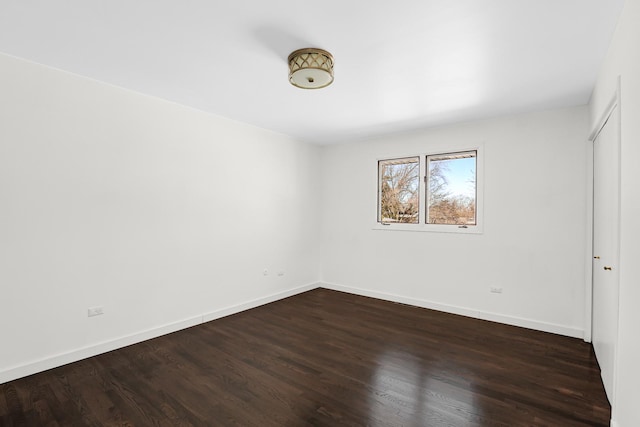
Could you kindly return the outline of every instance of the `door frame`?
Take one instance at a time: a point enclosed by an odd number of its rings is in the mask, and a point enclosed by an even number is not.
[[[589,135],[587,147],[587,208],[585,264],[585,295],[584,316],[585,320],[584,325],[584,342],[592,343],[593,277],[593,233],[594,219],[593,215],[594,203],[594,143],[600,132],[616,109],[618,109],[617,114],[616,121],[612,122],[617,128],[618,162],[620,166],[621,146],[621,76],[617,76],[616,89],[607,106],[602,112],[598,120],[593,127]],[[618,206],[618,240],[617,257],[619,263],[620,210],[620,206]],[[618,182],[620,182],[620,170],[618,170]],[[618,195],[618,204],[620,205],[620,195]],[[614,374],[614,390],[615,388],[615,376]],[[620,184],[617,189],[620,191]],[[619,271],[619,267],[615,270]]]

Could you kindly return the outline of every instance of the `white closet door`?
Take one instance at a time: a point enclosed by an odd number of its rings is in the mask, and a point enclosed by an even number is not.
[[[619,284],[618,275],[619,229],[619,157],[617,107],[612,113],[594,142],[594,197],[593,228],[593,291],[592,340],[606,392],[610,402],[613,402],[615,358],[618,327],[618,304]]]

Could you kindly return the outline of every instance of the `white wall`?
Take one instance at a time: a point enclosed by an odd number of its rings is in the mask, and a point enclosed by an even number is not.
[[[586,106],[471,123],[323,148],[323,198],[322,279],[330,287],[444,310],[578,337],[582,337],[584,328],[586,195],[588,113]],[[376,220],[377,159],[418,154],[438,147],[453,150],[484,143],[484,234],[383,231],[371,229]],[[503,294],[490,294],[490,286],[503,287]]]
[[[637,407],[640,400],[640,332],[640,184],[640,169],[637,164],[640,157],[640,24],[640,0],[627,0],[620,19],[606,59],[603,65],[590,102],[592,127],[593,127],[606,108],[608,102],[615,92],[617,79],[621,77],[621,229],[619,274],[620,278],[620,302],[618,348],[616,371],[616,387],[613,405],[612,424],[621,427],[640,426],[640,412]]]
[[[312,285],[318,280],[318,148],[283,136],[0,54],[0,323],[2,342],[0,353],[0,382],[198,322],[238,309],[298,291],[301,286]],[[102,305],[106,314],[88,319],[87,307]],[[263,277],[263,269],[268,268],[271,274]]]

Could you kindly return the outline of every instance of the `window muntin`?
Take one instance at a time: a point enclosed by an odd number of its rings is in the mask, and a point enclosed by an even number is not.
[[[395,223],[418,224],[420,215],[419,189],[420,185],[420,157],[415,157],[396,159],[378,161],[378,222],[387,224]]]
[[[430,155],[426,156],[427,179],[426,192],[426,223],[447,225],[468,226],[477,224],[476,206],[477,192],[476,186],[477,178],[477,150],[470,151]]]

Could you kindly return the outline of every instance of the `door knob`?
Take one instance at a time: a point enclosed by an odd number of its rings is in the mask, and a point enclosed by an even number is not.
[[[600,259],[600,256],[595,256],[592,258],[596,259]]]
[[[612,267],[606,266],[604,266],[604,270],[610,271],[611,269],[612,271]]]

